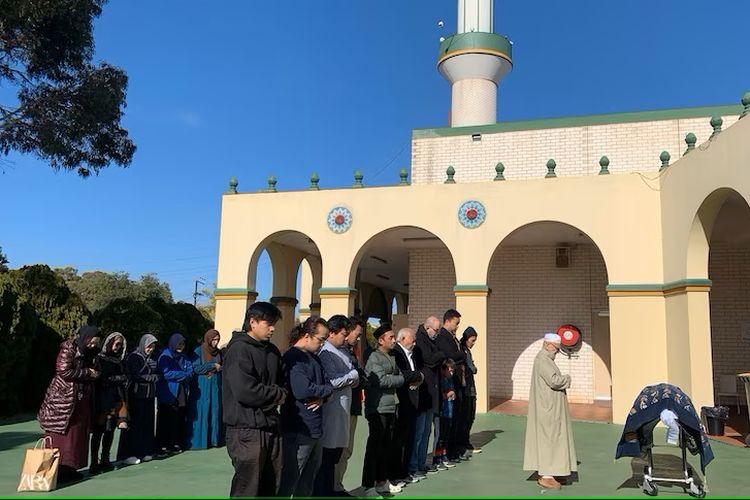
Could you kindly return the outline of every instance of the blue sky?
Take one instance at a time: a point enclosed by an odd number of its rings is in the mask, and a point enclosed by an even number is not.
[[[307,187],[311,171],[318,171],[322,186],[350,186],[354,169],[363,169],[366,184],[397,183],[399,168],[409,166],[410,129],[446,125],[451,89],[434,68],[439,37],[455,31],[455,0],[319,0],[203,2],[130,0],[110,2],[95,25],[96,57],[125,68],[130,79],[124,123],[139,148],[129,169],[114,167],[84,181],[71,173],[56,173],[33,157],[12,155],[6,159],[0,179],[0,244],[14,267],[34,263],[128,272],[135,278],[149,271],[170,283],[176,299],[191,300],[194,278],[215,282],[221,196],[231,175],[239,177],[239,191],[253,191],[265,186],[268,174],[277,175],[279,190]],[[740,102],[741,93],[750,89],[750,69],[741,3],[667,0],[630,2],[525,0],[513,2],[496,0],[495,30],[514,40],[514,69],[500,86],[499,119],[507,120]],[[259,289],[261,298],[270,294],[268,261],[260,262]],[[0,87],[0,99],[7,103],[10,89]]]

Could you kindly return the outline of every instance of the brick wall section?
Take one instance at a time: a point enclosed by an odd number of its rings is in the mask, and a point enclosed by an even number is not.
[[[719,390],[719,375],[724,374],[734,374],[750,371],[750,342],[741,340],[743,328],[750,332],[750,247],[733,245],[722,243],[712,243],[709,260],[709,276],[713,283],[710,295],[712,349],[715,395]],[[739,382],[736,387],[740,393],[741,401],[745,404],[744,386]],[[730,400],[724,399],[722,403],[731,407]]]
[[[567,391],[570,402],[592,403],[594,395],[594,373],[591,340],[592,315],[608,310],[606,269],[599,250],[594,245],[582,245],[571,249],[571,267],[563,269],[555,268],[555,247],[502,247],[495,253],[491,265],[488,284],[492,291],[488,301],[490,388],[490,396],[527,400],[533,361],[541,346],[543,333],[555,330],[559,325],[569,323],[576,325],[582,332],[584,344],[576,357],[558,356],[556,361],[562,372],[572,374],[572,387]]]
[[[473,142],[470,135],[412,139],[412,183],[441,183],[446,179],[445,171],[450,164],[456,169],[456,182],[474,182],[494,179],[496,162],[502,162],[505,167],[504,176],[508,179],[541,178],[547,173],[546,162],[552,157],[557,163],[556,176],[596,175],[599,171],[599,159],[605,154],[610,160],[609,170],[613,173],[632,172],[657,172],[660,166],[659,155],[664,149],[670,153],[674,163],[686,150],[685,134],[692,132],[697,136],[699,148],[708,139],[713,130],[708,117],[695,118],[543,129],[502,132],[482,135],[482,141]],[[723,116],[723,128],[727,128],[737,120],[736,116]]]
[[[409,298],[408,311],[409,325],[415,327],[422,323],[429,315],[434,315],[442,319],[442,315],[448,308],[455,308],[455,295],[453,289],[456,283],[454,264],[447,248],[424,248],[422,249],[411,249],[409,259]]]

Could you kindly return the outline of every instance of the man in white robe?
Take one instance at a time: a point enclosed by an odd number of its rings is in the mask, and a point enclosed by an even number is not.
[[[560,489],[561,485],[560,478],[567,478],[573,471],[577,471],[577,462],[566,390],[571,384],[571,375],[562,375],[554,360],[560,348],[561,339],[559,335],[551,333],[545,335],[542,349],[536,357],[534,362],[530,389],[524,457],[524,470],[538,472],[538,484],[545,489]]]

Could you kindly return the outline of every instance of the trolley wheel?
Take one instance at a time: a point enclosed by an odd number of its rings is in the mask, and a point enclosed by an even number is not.
[[[648,481],[644,479],[644,481],[642,485],[642,488],[643,492],[650,496],[657,496],[658,494],[658,488],[656,484],[652,482]]]
[[[697,485],[694,481],[690,484],[690,488],[688,492],[690,496],[697,498],[704,498],[706,494],[706,493],[702,486]]]

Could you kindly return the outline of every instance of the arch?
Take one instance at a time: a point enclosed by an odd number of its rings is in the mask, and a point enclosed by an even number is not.
[[[582,230],[570,224],[549,220],[539,220],[520,226],[505,236],[495,249],[488,264],[487,285],[492,291],[487,300],[488,323],[489,392],[492,400],[527,399],[533,361],[540,347],[544,331],[555,331],[561,324],[575,324],[581,331],[584,343],[574,357],[559,356],[558,363],[564,373],[571,373],[573,382],[569,395],[572,402],[593,403],[598,400],[611,400],[612,373],[610,357],[609,300],[606,289],[609,282],[607,265],[598,245]]]
[[[749,202],[737,191],[731,188],[723,187],[715,190],[707,195],[696,210],[689,232],[688,237],[685,277],[692,278],[709,278],[709,258],[711,237],[720,212],[728,200],[743,201],[747,207]]]
[[[266,250],[271,260],[274,284],[274,295],[281,283],[293,284],[292,290],[296,290],[296,280],[300,262],[310,256],[317,256],[319,262],[320,254],[318,246],[309,236],[302,232],[294,230],[282,230],[266,236],[257,246],[251,255],[247,269],[247,289],[252,290],[256,289],[257,273],[257,266],[261,253]],[[313,281],[322,282],[322,264],[318,264],[314,259],[308,259],[313,275]],[[297,265],[291,266],[287,265],[287,260],[298,260]],[[283,247],[291,247],[291,252]]]
[[[356,282],[357,274],[362,259],[373,243],[385,236],[401,230],[409,230],[426,233],[422,238],[433,238],[441,243],[443,247],[448,250],[452,264],[455,270],[455,259],[448,245],[439,237],[434,233],[422,227],[413,225],[402,225],[391,227],[380,231],[372,236],[364,242],[355,255],[352,261],[349,276],[349,286],[353,288]],[[405,248],[413,248],[404,242]],[[414,238],[420,238],[420,236],[414,236]]]
[[[571,231],[576,233],[574,239],[567,241],[558,241],[558,243],[565,243],[573,245],[583,242],[594,245],[604,260],[606,270],[607,266],[607,260],[602,249],[587,232],[572,224],[565,222],[552,219],[545,219],[543,220],[531,221],[517,227],[505,235],[496,246],[490,258],[487,271],[487,278],[489,281],[490,266],[500,248],[505,244],[513,244],[513,239],[523,232],[535,227],[539,227],[542,225],[558,225],[567,228]],[[542,238],[545,236],[538,235],[536,239]],[[569,238],[573,236],[569,234]]]
[[[427,315],[455,307],[455,297],[456,273],[453,253],[441,238],[432,232],[421,227],[412,225],[390,227],[370,236],[356,252],[349,270],[349,287],[362,291],[364,295],[369,295],[369,287],[380,288],[385,294],[386,300],[384,306],[388,318],[392,317],[392,301],[394,297],[399,311],[398,320],[409,324],[423,320]],[[370,299],[362,300],[363,313],[370,303]],[[414,306],[409,309],[407,318],[407,304]],[[415,268],[413,262],[420,262]]]

